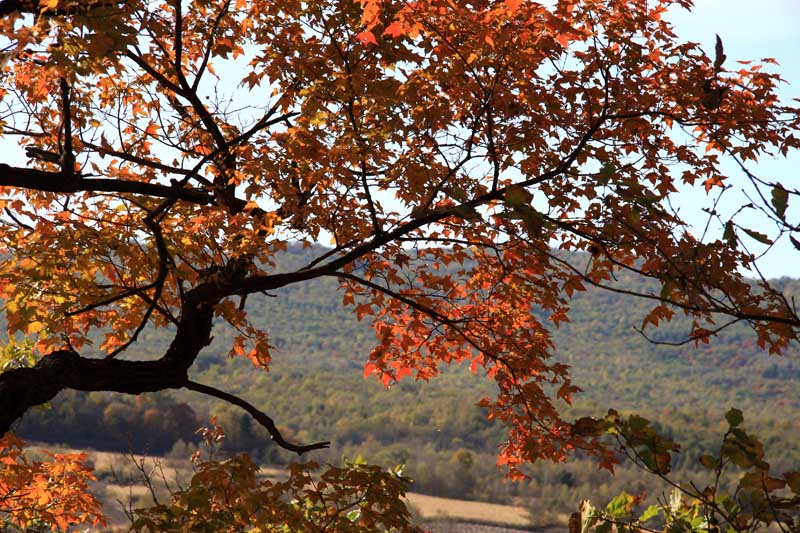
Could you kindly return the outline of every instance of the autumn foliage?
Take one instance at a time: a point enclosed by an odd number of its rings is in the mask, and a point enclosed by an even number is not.
[[[48,461],[30,461],[23,451],[24,443],[9,433],[0,442],[0,511],[4,518],[5,526],[9,523],[21,528],[50,527],[66,530],[69,526],[83,524],[105,525],[105,521],[100,509],[101,504],[89,491],[89,483],[95,478],[85,464],[86,454],[51,454]]]
[[[4,433],[29,407],[47,402],[62,388],[138,393],[183,387],[232,402],[249,411],[285,447],[300,454],[327,444],[288,444],[268,415],[223,391],[189,380],[186,372],[210,339],[215,318],[239,331],[229,351],[267,369],[273,356],[268,334],[247,322],[248,296],[325,276],[339,279],[343,303],[374,324],[377,340],[364,369],[388,385],[406,377],[433,379],[443,365],[462,362],[497,383],[498,394],[480,403],[510,429],[497,460],[516,478],[523,464],[543,458],[560,460],[581,449],[610,469],[615,459],[594,433],[583,431],[561,414],[578,390],[565,365],[553,360],[549,328],[569,319],[569,297],[590,285],[614,289],[615,272],[628,271],[652,281],[654,288],[635,295],[654,302],[642,328],[656,326],[681,311],[694,319],[686,340],[706,342],[731,323],[748,322],[762,347],[778,354],[796,337],[800,320],[787,298],[764,280],[746,281],[741,270],[757,266],[753,246],[768,246],[780,237],[799,247],[787,206],[798,193],[792,184],[760,179],[752,165],[765,155],[785,155],[800,145],[798,110],[777,100],[778,74],[762,65],[726,59],[722,39],[709,54],[697,44],[679,42],[668,20],[668,10],[691,7],[690,0],[560,0],[551,6],[529,1],[375,0],[175,2],[41,0],[0,2],[0,29],[12,54],[1,80],[3,132],[25,147],[28,165],[1,164],[0,287],[10,334],[34,338],[37,365],[0,374],[0,428]],[[716,233],[693,234],[670,201],[680,186],[701,188],[712,201],[738,179],[758,192],[747,209],[760,209],[772,233],[751,229],[739,214],[707,211]],[[174,328],[169,350],[142,362],[122,357],[145,328]],[[297,270],[278,271],[274,259],[290,242],[330,244],[330,249]],[[724,158],[742,165],[735,176],[722,170]]]
[[[257,468],[246,455],[238,455],[223,461],[209,461],[199,464],[189,486],[173,496],[173,502],[139,510],[131,531],[144,532],[179,531],[245,531],[254,528],[258,531],[285,531],[289,533],[336,531],[363,533],[378,531],[395,531],[399,533],[421,533],[421,529],[409,525],[410,516],[402,497],[405,493],[407,481],[397,472],[386,471],[376,466],[349,464],[343,468],[329,467],[317,476],[319,465],[312,463],[289,465],[289,478],[284,481],[257,480]]]

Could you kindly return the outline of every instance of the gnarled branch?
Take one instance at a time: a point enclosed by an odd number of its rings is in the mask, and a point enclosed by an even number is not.
[[[126,180],[103,178],[87,178],[75,175],[65,180],[62,173],[27,168],[15,167],[6,164],[0,163],[0,186],[10,186],[25,189],[61,193],[73,193],[86,191],[95,192],[128,193],[139,194],[152,197],[169,198],[173,197],[196,204],[209,205],[214,204],[214,197],[207,192],[197,189],[183,188],[177,189],[169,185]]]
[[[294,452],[301,456],[305,453],[314,450],[328,448],[331,443],[327,441],[304,445],[293,444],[285,440],[272,419],[267,415],[248,402],[232,394],[220,390],[210,386],[187,380],[184,386],[187,389],[218,398],[227,402],[238,406],[245,410],[269,432],[274,442],[284,449]]]
[[[184,294],[181,316],[174,339],[164,355],[159,359],[152,361],[128,361],[112,359],[95,359],[83,357],[73,350],[59,350],[42,357],[34,367],[11,370],[0,374],[0,435],[5,434],[14,422],[30,408],[48,402],[62,390],[71,389],[82,391],[105,391],[138,394],[183,387],[188,379],[187,372],[199,353],[210,341],[214,308],[221,298],[213,285],[203,284]]]

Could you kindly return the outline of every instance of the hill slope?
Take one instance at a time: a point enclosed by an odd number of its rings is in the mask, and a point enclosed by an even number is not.
[[[533,481],[522,485],[503,484],[494,470],[493,459],[504,430],[486,420],[484,413],[472,405],[493,390],[489,381],[462,368],[454,368],[428,384],[407,380],[387,390],[373,380],[363,380],[362,367],[375,339],[369,324],[358,322],[352,312],[343,306],[334,280],[322,280],[286,288],[248,304],[253,320],[268,330],[276,349],[270,373],[254,370],[248,361],[226,359],[226,344],[233,332],[218,326],[215,341],[199,358],[192,378],[239,394],[269,413],[295,441],[332,440],[333,449],[321,459],[336,461],[340,456],[361,454],[371,461],[408,464],[408,473],[418,481],[415,490],[441,495],[507,502],[525,500],[547,493],[556,509],[578,499],[581,487],[595,495],[617,490],[587,462],[579,460],[561,468],[532,467]],[[701,450],[712,446],[721,432],[724,411],[735,405],[745,412],[748,427],[757,428],[771,450],[781,450],[780,464],[787,468],[800,466],[800,451],[793,436],[800,432],[796,414],[800,411],[800,358],[796,351],[780,359],[760,352],[745,327],[731,328],[709,345],[673,347],[652,344],[635,331],[648,309],[647,303],[592,289],[575,297],[570,321],[555,331],[556,358],[571,365],[575,382],[586,390],[575,399],[574,416],[603,414],[609,407],[641,414],[670,429],[686,449],[674,466],[690,470]],[[56,435],[72,444],[110,449],[147,448],[155,452],[168,450],[179,439],[192,442],[194,428],[215,412],[229,434],[228,447],[251,450],[273,464],[292,459],[272,446],[262,431],[238,410],[185,391],[133,399],[118,396],[63,394],[50,409],[29,414],[18,429],[22,435],[44,441]],[[137,346],[137,358],[161,353],[170,339],[167,335],[150,332]],[[656,332],[661,339],[678,340],[689,327],[679,319]],[[292,247],[282,261],[287,265],[308,261],[310,251]],[[623,472],[619,483],[642,483],[636,474]],[[789,290],[797,293],[798,281],[782,280]],[[186,446],[179,443],[175,452],[185,453]]]

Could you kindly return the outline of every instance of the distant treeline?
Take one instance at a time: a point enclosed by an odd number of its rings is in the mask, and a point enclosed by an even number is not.
[[[313,458],[337,463],[343,454],[389,465],[406,463],[408,475],[416,480],[414,490],[444,496],[535,505],[546,503],[550,509],[572,510],[582,496],[598,501],[620,489],[659,491],[659,486],[635,471],[622,467],[615,481],[580,456],[564,466],[536,465],[530,468],[531,480],[520,484],[504,483],[495,466],[496,453],[504,435],[502,427],[487,420],[474,403],[493,392],[492,382],[463,368],[450,369],[428,384],[406,380],[388,389],[362,377],[362,367],[375,339],[369,324],[357,322],[350,309],[343,308],[335,280],[322,280],[316,283],[281,289],[271,296],[248,302],[251,319],[270,333],[275,359],[269,373],[254,369],[248,361],[228,359],[225,354],[234,332],[218,326],[214,342],[199,358],[191,378],[241,395],[275,419],[287,438],[300,442],[331,440],[332,449]],[[586,390],[575,398],[574,417],[604,414],[608,408],[639,413],[656,422],[684,446],[673,466],[684,476],[694,475],[697,456],[717,445],[725,426],[723,414],[732,405],[744,410],[747,426],[764,439],[772,464],[783,471],[800,468],[798,444],[800,401],[800,359],[796,350],[779,359],[760,352],[746,326],[731,328],[707,345],[674,347],[650,343],[635,331],[649,307],[647,302],[593,289],[575,296],[570,321],[555,331],[555,359],[571,364],[574,381]],[[133,397],[119,395],[63,393],[48,407],[28,413],[17,430],[25,438],[111,450],[187,453],[197,441],[196,429],[214,415],[227,432],[226,448],[251,452],[261,462],[284,463],[297,458],[275,447],[261,427],[239,409],[184,390]],[[161,353],[169,341],[169,333],[148,332],[136,346],[134,357],[145,358]],[[686,320],[678,319],[651,333],[662,341],[681,341],[689,329]],[[320,250],[291,248],[277,268],[306,263]],[[642,282],[624,277],[618,280],[622,287],[643,289]],[[789,292],[800,295],[798,280],[781,280]]]

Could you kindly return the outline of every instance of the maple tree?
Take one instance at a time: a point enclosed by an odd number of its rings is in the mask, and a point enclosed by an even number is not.
[[[5,531],[9,521],[26,529],[42,525],[50,525],[66,530],[69,526],[88,523],[105,524],[105,520],[100,510],[101,504],[89,491],[89,482],[95,479],[85,465],[86,454],[51,454],[51,461],[30,461],[23,452],[24,443],[11,434],[7,434],[0,441],[0,513],[4,514],[3,527]]]
[[[682,311],[694,319],[686,340],[705,342],[732,323],[749,322],[762,347],[778,354],[796,337],[800,320],[791,301],[764,279],[747,280],[741,270],[758,268],[752,239],[767,247],[780,237],[800,248],[787,205],[799,192],[789,184],[761,179],[749,166],[765,154],[785,155],[800,145],[798,109],[777,99],[780,76],[760,64],[727,61],[720,38],[711,57],[695,43],[680,43],[666,18],[668,8],[691,7],[690,0],[560,0],[551,6],[525,1],[393,0],[260,1],[6,0],[0,3],[0,31],[8,41],[1,83],[3,133],[25,147],[28,165],[0,163],[2,264],[0,287],[10,334],[31,337],[36,364],[0,373],[0,433],[26,412],[66,389],[136,394],[182,387],[234,403],[250,412],[282,447],[301,454],[328,445],[287,443],[270,417],[240,398],[187,377],[198,353],[209,343],[216,317],[239,332],[229,351],[267,369],[271,359],[269,335],[247,322],[247,296],[322,277],[339,279],[345,305],[372,321],[378,338],[364,369],[389,384],[408,376],[431,380],[443,364],[465,361],[497,383],[498,393],[480,404],[510,428],[497,460],[515,478],[524,463],[543,458],[562,460],[574,449],[595,455],[606,468],[616,460],[596,432],[562,417],[560,405],[578,391],[565,365],[554,361],[548,326],[568,319],[570,296],[590,285],[614,289],[615,272],[630,271],[656,283],[657,289],[631,294],[654,302],[642,328],[656,325]],[[743,208],[760,211],[775,230],[769,237],[734,216],[708,209],[721,234],[694,235],[670,203],[680,186],[703,187],[712,201],[738,178],[758,192]],[[143,362],[120,358],[145,328],[172,328],[168,351]],[[329,242],[331,247],[296,271],[276,271],[274,258],[291,243]],[[727,176],[720,165],[727,158],[742,165],[736,176]]]
[[[381,467],[355,464],[344,468],[330,467],[316,480],[312,475],[319,467],[314,463],[289,465],[289,480],[276,482],[256,480],[257,467],[244,453],[221,462],[213,461],[202,463],[186,489],[174,495],[173,502],[138,511],[131,530],[139,532],[178,531],[247,531],[256,526],[261,531],[309,532],[342,531],[362,532],[393,531],[405,533],[421,533],[421,529],[409,525],[409,513],[401,498],[405,493],[405,485],[397,473],[384,471]],[[243,529],[233,529],[232,524],[237,525]]]
[[[403,477],[401,467],[388,470],[359,461],[346,461],[343,467],[329,466],[318,475],[319,465],[313,462],[289,465],[286,480],[260,480],[257,476],[258,467],[246,453],[219,460],[218,445],[226,437],[223,429],[212,416],[211,427],[200,427],[203,449],[193,453],[194,473],[188,485],[177,490],[170,489],[159,463],[160,480],[153,479],[151,474],[140,468],[145,483],[154,499],[154,505],[148,508],[129,508],[126,512],[131,520],[131,531],[143,532],[178,531],[279,531],[289,533],[336,531],[360,532],[389,531],[400,533],[423,533],[420,528],[410,525],[410,514],[403,499],[409,480]],[[160,503],[154,486],[160,481],[164,483],[171,501],[167,503]]]

